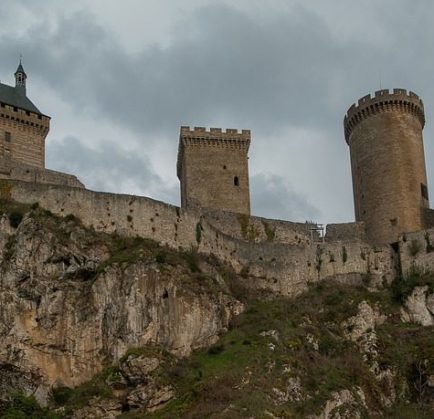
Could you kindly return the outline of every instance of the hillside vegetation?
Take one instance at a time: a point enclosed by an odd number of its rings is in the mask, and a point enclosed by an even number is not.
[[[194,250],[179,252],[163,247],[152,241],[101,234],[83,228],[74,216],[60,219],[34,205],[30,208],[3,201],[1,269],[3,276],[1,310],[5,310],[12,300],[36,310],[39,328],[54,328],[59,316],[49,305],[50,323],[40,312],[46,294],[69,288],[64,298],[87,302],[80,305],[81,315],[74,328],[89,327],[102,309],[102,319],[110,312],[113,319],[102,321],[104,343],[92,378],[77,386],[57,382],[50,386],[45,406],[41,408],[32,381],[45,380],[32,371],[21,369],[6,352],[6,343],[0,344],[0,362],[1,418],[207,418],[367,418],[374,417],[407,418],[434,418],[434,326],[417,324],[411,310],[421,294],[428,301],[434,289],[434,275],[414,272],[406,278],[396,278],[392,285],[381,289],[372,289],[368,281],[357,286],[331,281],[314,284],[304,293],[292,299],[284,299],[272,294],[259,294],[248,289],[248,280],[239,281],[235,273],[212,257],[203,257]],[[124,319],[131,307],[140,303],[148,324],[161,304],[169,303],[171,316],[181,316],[179,298],[197,312],[198,319],[192,321],[187,315],[175,326],[185,334],[203,317],[203,327],[214,335],[199,334],[191,340],[191,350],[178,353],[171,338],[173,333],[161,319],[165,312],[158,313],[160,337],[142,345],[129,344],[120,357],[113,356],[110,345],[114,338],[134,342]],[[49,245],[57,251],[55,262],[44,253],[44,272],[35,269],[31,280],[24,276],[19,244],[50,235]],[[113,275],[113,281],[124,281],[117,291],[119,298],[102,307],[94,293],[100,292],[100,283],[109,284]],[[132,283],[139,276],[153,279],[151,285],[144,281],[148,301],[138,301]],[[77,259],[77,268],[61,275],[55,266],[62,262],[70,266],[71,251]],[[35,347],[15,336],[25,355]],[[32,248],[28,253],[35,263],[43,263],[39,251]],[[4,327],[0,333],[8,340],[16,329]],[[94,254],[93,265],[89,261],[90,248]],[[14,315],[20,317],[25,310],[17,309]],[[421,307],[429,314],[432,306]],[[82,260],[76,255],[82,251]],[[36,378],[28,379],[30,372]]]

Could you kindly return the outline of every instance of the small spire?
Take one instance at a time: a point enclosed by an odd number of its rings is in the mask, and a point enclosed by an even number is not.
[[[27,76],[22,65],[22,54],[20,54],[20,58],[19,65],[15,73],[16,76],[18,73],[22,73],[23,74],[27,77]]]
[[[17,69],[15,73],[16,88],[18,88],[22,90],[25,95],[26,91],[26,82],[27,76],[22,65],[22,54],[20,54],[20,61]]]

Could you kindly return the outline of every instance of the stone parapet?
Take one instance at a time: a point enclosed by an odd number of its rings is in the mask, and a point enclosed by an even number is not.
[[[76,176],[52,170],[37,167],[9,160],[10,159],[0,158],[0,179],[8,179],[36,183],[49,184],[72,187],[79,188],[84,188],[84,185],[80,182]]]
[[[208,130],[204,127],[195,127],[192,129],[188,126],[182,126],[180,130],[180,137],[177,162],[177,175],[180,180],[182,176],[182,167],[185,147],[211,147],[219,147],[237,149],[241,149],[247,154],[250,145],[251,137],[251,130],[245,130],[229,129],[223,130],[220,128],[211,128]]]
[[[360,122],[369,117],[378,113],[391,111],[396,112],[405,112],[415,115],[419,120],[423,128],[425,121],[424,107],[423,102],[418,95],[410,91],[403,89],[394,89],[391,93],[388,89],[384,89],[375,92],[373,98],[370,94],[359,99],[357,104],[353,104],[348,110],[344,120],[345,139],[349,144],[349,139],[352,131]]]
[[[296,294],[306,289],[311,282],[336,278],[345,281],[357,278],[360,282],[368,275],[377,281],[390,280],[395,274],[395,266],[391,246],[373,246],[361,241],[344,241],[337,243],[312,244],[304,234],[301,241],[286,240],[284,236],[276,236],[276,241],[264,240],[259,242],[236,237],[230,234],[230,228],[207,221],[206,216],[196,211],[186,210],[145,197],[97,192],[79,188],[3,180],[0,184],[0,198],[31,204],[38,202],[40,206],[59,216],[74,215],[80,219],[84,226],[106,233],[116,233],[126,236],[152,239],[175,249],[196,249],[202,254],[214,256],[230,265],[239,273],[249,273],[249,287],[255,288],[288,296]]]
[[[366,241],[366,235],[365,224],[362,222],[352,222],[350,223],[328,224],[325,238],[327,242],[332,242],[354,240]]]

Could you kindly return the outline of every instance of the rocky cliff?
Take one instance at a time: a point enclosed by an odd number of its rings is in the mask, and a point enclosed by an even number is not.
[[[364,279],[339,276],[337,283],[330,278],[311,285],[292,299],[254,285],[258,279],[244,270],[241,276],[212,256],[202,256],[194,250],[177,251],[148,240],[98,232],[85,227],[72,215],[60,218],[36,205],[24,205],[4,200],[1,204],[0,233],[0,417],[104,418],[117,417],[264,418],[308,417],[316,418],[399,417],[432,417],[434,402],[434,276],[415,268],[407,275],[382,282],[368,275]],[[410,248],[408,258],[416,256]]]

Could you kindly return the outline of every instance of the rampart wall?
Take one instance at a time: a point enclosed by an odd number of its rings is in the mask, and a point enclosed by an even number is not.
[[[394,276],[393,250],[388,246],[374,248],[365,243],[347,241],[319,244],[310,243],[304,235],[300,243],[289,243],[266,240],[256,242],[243,238],[232,237],[220,229],[222,225],[214,224],[199,212],[183,210],[177,207],[147,198],[127,195],[95,192],[84,189],[5,180],[0,182],[0,197],[30,204],[38,202],[40,206],[60,216],[72,214],[80,218],[85,226],[109,233],[115,232],[128,236],[138,236],[155,240],[174,248],[189,249],[196,246],[202,254],[213,255],[229,264],[248,281],[250,287],[278,292],[284,295],[292,295],[305,289],[309,283],[330,278],[352,278],[359,281],[368,276],[378,281],[388,281]],[[285,223],[276,222],[282,230]],[[296,229],[302,227],[295,224]],[[231,231],[226,226],[225,231]]]
[[[0,179],[13,179],[28,182],[33,182],[51,184],[55,184],[64,186],[84,188],[84,185],[78,180],[76,176],[64,173],[29,165],[4,158],[0,158]]]
[[[215,210],[207,211],[203,216],[207,222],[214,226],[218,230],[230,236],[241,240],[245,240],[256,243],[265,242],[292,244],[306,244],[310,243],[311,239],[318,240],[318,235],[316,231],[314,235],[311,229],[317,226],[312,223],[298,223],[286,221],[270,219],[222,211]]]
[[[419,231],[418,232],[406,233],[401,236],[399,243],[399,254],[402,273],[405,276],[409,274],[414,270],[425,272],[434,270],[434,229],[431,229]]]
[[[325,238],[327,242],[346,241],[353,241],[355,240],[366,241],[366,235],[365,224],[362,222],[350,222],[352,223],[328,224],[327,227],[326,234]]]

